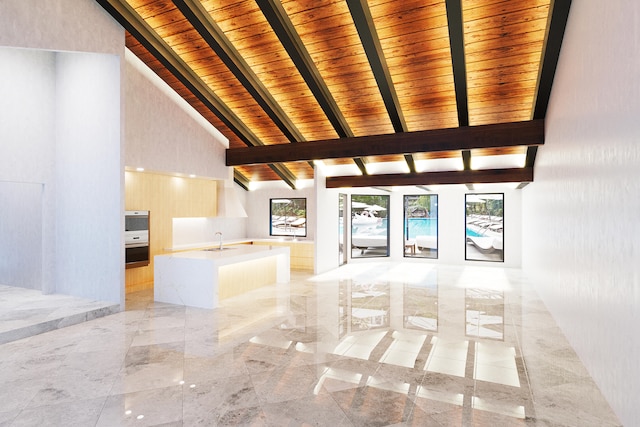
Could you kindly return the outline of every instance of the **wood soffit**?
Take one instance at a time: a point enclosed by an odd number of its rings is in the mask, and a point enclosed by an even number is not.
[[[247,190],[251,181],[282,180],[294,189],[297,180],[313,178],[313,160],[321,160],[330,167],[350,167],[354,174],[327,177],[327,187],[456,184],[532,181],[536,152],[544,142],[544,122],[571,1],[565,0],[340,0],[321,2],[314,0],[96,0],[126,29],[126,46],[230,140],[225,163],[234,167],[234,180]],[[491,159],[518,155],[524,159],[518,168],[491,166]],[[462,170],[430,170],[430,162],[458,159]],[[404,173],[371,173],[391,164],[403,165]],[[479,171],[471,168],[478,159],[490,165]]]

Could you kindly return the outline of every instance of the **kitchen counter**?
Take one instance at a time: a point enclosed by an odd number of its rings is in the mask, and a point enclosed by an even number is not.
[[[154,297],[155,301],[205,308],[214,308],[219,306],[221,300],[265,286],[277,283],[288,283],[290,279],[290,252],[289,247],[258,245],[238,245],[234,246],[224,246],[222,251],[214,251],[204,250],[177,252],[170,254],[158,255],[154,256]]]
[[[223,240],[223,246],[238,245],[244,244],[245,245],[251,245],[256,243],[267,244],[273,244],[275,245],[287,243],[292,243],[309,245],[313,245],[314,241],[299,238],[295,240],[288,238],[273,237],[271,238],[248,238]],[[219,247],[219,241],[208,241],[185,245],[179,245],[163,249],[167,252],[173,252],[197,250],[208,248]]]

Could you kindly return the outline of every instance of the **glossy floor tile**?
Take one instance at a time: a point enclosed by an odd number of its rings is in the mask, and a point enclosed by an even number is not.
[[[46,295],[36,290],[0,285],[0,344],[28,337],[115,313],[120,312],[120,305],[107,302],[96,301],[63,295]]]
[[[377,262],[352,264],[319,276],[293,271],[291,284],[266,287],[225,301],[214,311],[152,302],[152,292],[129,294],[126,311],[0,345],[0,426],[58,425],[62,426],[229,425],[282,426],[616,426],[620,424],[548,312],[519,270],[488,267],[451,267],[420,263]]]

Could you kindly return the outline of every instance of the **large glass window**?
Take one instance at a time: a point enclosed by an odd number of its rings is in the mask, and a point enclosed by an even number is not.
[[[404,257],[438,258],[438,195],[404,195]]]
[[[352,258],[389,256],[389,235],[388,220],[389,196],[385,195],[351,195],[351,236]]]
[[[270,199],[270,235],[275,236],[306,237],[307,233],[306,222],[306,198],[292,198],[288,199]]]
[[[500,262],[504,261],[504,194],[500,193],[492,194],[465,194],[465,218],[466,231],[465,260],[490,261],[496,261]]]

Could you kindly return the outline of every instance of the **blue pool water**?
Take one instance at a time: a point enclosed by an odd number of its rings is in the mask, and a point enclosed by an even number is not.
[[[408,223],[408,234],[407,239],[413,239],[417,236],[421,235],[436,236],[438,228],[438,223],[436,218],[410,218],[406,220]],[[387,225],[387,220],[385,217],[380,223],[373,227],[370,226],[366,227],[361,227],[365,230],[377,230],[386,229]],[[466,232],[467,236],[480,237],[483,236],[468,228],[467,227]],[[357,226],[352,226],[352,232],[356,233],[359,231]],[[342,232],[342,222],[339,227],[340,236]]]
[[[410,218],[405,221],[407,221],[406,228],[408,227],[408,234],[407,238],[412,239],[419,235],[426,235],[433,236],[437,235],[437,219],[433,218]]]
[[[482,235],[468,228],[466,230],[466,234],[467,236],[476,237],[482,237]]]

